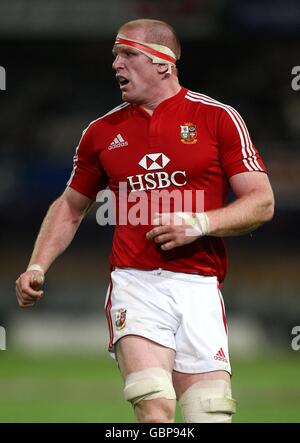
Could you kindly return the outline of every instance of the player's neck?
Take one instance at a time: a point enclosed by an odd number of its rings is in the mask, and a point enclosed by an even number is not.
[[[169,98],[175,95],[180,91],[181,87],[178,81],[174,82],[172,80],[167,86],[163,84],[162,86],[163,87],[154,92],[151,97],[147,102],[140,104],[140,107],[144,109],[145,111],[151,115],[152,115],[155,109],[160,103]]]

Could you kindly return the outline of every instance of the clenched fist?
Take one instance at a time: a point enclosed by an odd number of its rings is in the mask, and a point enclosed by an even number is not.
[[[44,293],[42,289],[43,285],[45,279],[44,272],[37,270],[28,270],[21,275],[16,281],[16,294],[19,306],[24,308],[33,306],[36,301],[42,297]]]

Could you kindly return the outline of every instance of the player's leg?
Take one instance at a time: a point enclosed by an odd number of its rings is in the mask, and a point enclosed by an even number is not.
[[[139,422],[150,423],[170,423],[175,421],[176,397],[172,382],[171,376],[175,354],[175,350],[161,346],[145,338],[134,335],[127,335],[119,340],[115,346],[117,358],[120,370],[124,380],[125,386],[124,390],[125,398],[132,403],[136,417]]]
[[[232,423],[232,415],[235,411],[235,401],[232,397],[230,377],[229,373],[224,371],[214,371],[205,373],[191,374],[173,371],[173,383],[182,412],[183,417],[185,422],[196,423]]]
[[[180,321],[176,312],[176,305],[168,290],[168,281],[160,275],[161,270],[145,271],[130,269],[117,269],[111,273],[111,284],[106,303],[106,312],[110,334],[110,350],[112,354],[116,353],[120,369],[124,379],[125,387],[124,392],[126,400],[130,401],[134,407],[137,418],[140,422],[173,422],[174,418],[176,396],[172,383],[172,373],[176,347],[174,336]]]
[[[216,278],[191,276],[183,292],[178,294],[177,300],[182,312],[182,320],[176,334],[176,355],[174,363],[173,382],[185,422],[199,423],[206,422],[217,423],[230,423],[235,409],[235,401],[232,397],[230,379],[231,369],[229,359],[227,329],[224,306],[222,296],[219,290]],[[179,283],[176,288],[178,293]]]

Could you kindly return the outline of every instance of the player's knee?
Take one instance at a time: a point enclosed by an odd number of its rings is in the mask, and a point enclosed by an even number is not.
[[[232,414],[236,413],[236,403],[231,394],[231,387],[229,382],[222,379],[216,379],[214,380],[202,380],[189,387],[182,395],[179,400],[182,412],[185,422],[190,423],[231,423],[232,419]]]
[[[171,373],[161,368],[148,368],[143,370],[129,374],[126,378],[124,392],[125,399],[131,402],[134,407],[136,407],[136,414],[141,417],[141,421],[156,422],[173,421],[176,395],[173,387]],[[150,401],[148,400],[155,400],[157,401]]]
[[[177,399],[172,382],[171,373],[162,368],[156,367],[147,368],[138,372],[131,373],[126,377],[125,382],[124,395],[126,400],[130,401],[134,405],[143,400],[150,400],[160,398],[171,400]]]
[[[139,422],[146,423],[173,423],[175,420],[175,414],[176,404],[175,400],[169,400],[162,398],[147,401],[143,400],[137,403],[135,407],[135,414]]]

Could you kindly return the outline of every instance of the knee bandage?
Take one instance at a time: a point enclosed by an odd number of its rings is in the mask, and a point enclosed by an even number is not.
[[[236,403],[233,398],[232,400],[230,383],[221,379],[217,379],[215,380],[203,380],[196,383],[187,389],[180,398],[179,401],[184,419],[186,423],[231,423],[232,414],[236,412]]]
[[[125,382],[124,395],[126,400],[130,401],[135,406],[139,402],[143,400],[150,400],[159,398],[170,399],[176,399],[176,395],[172,383],[171,374],[167,371],[161,368],[148,368],[141,371],[132,373],[127,376]]]

